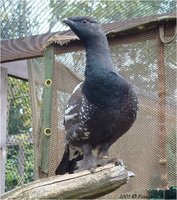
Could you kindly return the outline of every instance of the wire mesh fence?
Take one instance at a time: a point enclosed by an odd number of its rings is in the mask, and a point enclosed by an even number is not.
[[[144,0],[136,0],[138,1],[130,0],[69,0],[46,0],[42,1],[38,0],[33,0],[29,1],[25,0],[13,0],[15,1],[7,0],[2,0],[0,5],[1,11],[2,29],[1,38],[4,39],[14,38],[27,36],[49,32],[60,31],[65,29],[61,22],[63,18],[71,16],[84,15],[92,16],[100,20],[101,23],[107,23],[117,21],[121,21],[129,19],[133,19],[148,16],[165,13],[176,12],[176,0],[152,0],[148,1]]]
[[[32,135],[32,112],[30,100],[29,89],[29,84],[27,81],[9,76],[8,79],[8,132],[6,146],[7,157],[6,162],[6,191],[12,190],[16,187],[24,184],[34,180],[34,147]]]
[[[127,167],[136,173],[135,179],[116,193],[111,194],[108,198],[119,198],[121,194],[133,192],[139,193],[143,190],[155,188],[159,188],[162,184],[159,157],[161,153],[159,150],[159,143],[162,144],[159,140],[159,117],[165,118],[165,151],[167,162],[166,174],[169,186],[175,185],[176,176],[175,172],[176,162],[176,105],[175,101],[177,93],[176,86],[176,45],[174,41],[164,45],[164,49],[159,51],[155,33],[148,33],[141,37],[141,40],[137,37],[126,39],[111,46],[112,57],[115,65],[119,73],[134,85],[140,98],[140,109],[137,121],[131,130],[116,143],[111,149],[111,156],[117,156],[123,159]],[[146,1],[142,0],[134,1],[108,1],[104,0],[76,1],[57,0],[43,1],[22,1],[18,0],[12,1],[3,0],[0,5],[1,9],[2,23],[2,30],[1,39],[7,39],[33,35],[54,31],[60,31],[65,29],[61,22],[64,17],[79,15],[88,15],[97,18],[100,22],[105,23],[138,18],[163,13],[167,13],[175,12],[175,0]],[[36,170],[40,164],[40,135],[32,136],[32,119],[33,121],[33,133],[39,133],[42,125],[42,118],[41,109],[43,104],[44,74],[44,59],[38,59],[36,60],[30,60],[30,87],[28,82],[14,77],[9,77],[8,98],[8,125],[7,148],[6,175],[6,191],[34,180],[34,178],[40,178]],[[57,165],[61,158],[63,150],[64,133],[63,120],[63,116],[67,101],[73,89],[83,78],[85,62],[85,53],[83,49],[79,51],[67,52],[61,55],[55,55],[55,68],[52,110],[52,130],[55,134],[51,136],[50,154],[49,175],[53,175]],[[165,75],[161,84],[166,89],[165,98],[165,113],[159,113],[160,105],[158,101],[159,95],[159,75],[158,64],[165,64]],[[173,28],[165,27],[165,37],[170,38],[174,33]],[[30,101],[29,91],[32,99],[36,101],[31,105]],[[32,117],[32,108],[33,110],[33,120]]]

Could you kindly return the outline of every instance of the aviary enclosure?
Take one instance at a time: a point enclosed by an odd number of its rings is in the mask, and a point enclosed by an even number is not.
[[[176,77],[176,16],[174,12],[172,0],[168,11],[168,3],[164,4],[167,11],[162,9],[160,14],[154,12],[147,16],[151,5],[142,1],[138,1],[140,8],[131,1],[126,3],[117,2],[110,7],[110,18],[106,19],[101,9],[96,9],[99,5],[95,4],[92,14],[79,12],[65,1],[61,1],[62,5],[71,7],[70,14],[76,15],[90,14],[103,21],[103,27],[107,35],[113,59],[118,71],[134,85],[139,97],[139,109],[137,121],[131,129],[111,147],[111,156],[123,159],[126,166],[135,173],[135,177],[119,189],[102,198],[151,198],[159,189],[163,191],[176,186],[176,100],[177,96]],[[2,33],[1,50],[1,131],[1,174],[0,178],[1,194],[16,187],[40,178],[53,176],[63,152],[64,144],[63,112],[68,99],[74,88],[83,78],[85,62],[85,56],[82,44],[71,31],[48,32],[48,33],[35,35],[24,33],[22,38],[16,35],[5,38],[8,32],[6,27],[9,22],[3,21],[4,28]],[[126,11],[125,5],[134,6],[137,16],[129,11],[129,15],[115,15],[117,7],[112,6],[122,4],[122,13]],[[63,13],[62,7],[56,6],[52,13],[57,15],[55,9],[60,8]],[[141,5],[147,11],[142,14],[140,9]],[[7,12],[7,6],[5,2],[3,13]],[[106,1],[100,1],[101,5],[106,5]],[[52,9],[52,3],[56,1],[50,1],[50,9]]]

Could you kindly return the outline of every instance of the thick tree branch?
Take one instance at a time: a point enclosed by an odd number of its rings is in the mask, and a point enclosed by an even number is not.
[[[116,166],[112,163],[96,169],[95,173],[91,173],[88,171],[83,171],[79,173],[73,174],[68,174],[61,176],[56,176],[48,178],[38,180],[19,188],[5,194],[1,198],[2,200],[7,199],[38,199],[84,199],[88,198],[91,199],[99,197],[109,193],[115,190],[124,184],[128,181],[130,176],[132,176],[133,172],[128,172],[125,168],[125,166]]]

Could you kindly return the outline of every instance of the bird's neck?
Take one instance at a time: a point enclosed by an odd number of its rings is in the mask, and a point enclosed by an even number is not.
[[[86,56],[86,66],[89,68],[93,68],[98,67],[107,69],[110,71],[114,70],[112,59],[111,57],[109,45],[107,39],[105,35],[103,35],[101,36],[96,38],[92,38],[89,40],[85,42]]]
[[[102,36],[98,38],[91,39],[85,43],[86,55],[86,61],[85,78],[84,83],[82,89],[83,94],[84,94],[89,102],[95,105],[108,106],[110,107],[114,104],[116,97],[115,93],[120,91],[121,92],[120,88],[121,84],[121,79],[119,78],[117,73],[114,67],[111,56],[109,47],[106,36]]]

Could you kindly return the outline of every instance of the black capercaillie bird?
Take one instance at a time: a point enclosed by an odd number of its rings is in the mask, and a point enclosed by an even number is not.
[[[103,165],[109,162],[108,155],[108,149],[114,142],[131,128],[136,119],[138,107],[138,103],[137,96],[129,82],[119,75],[115,68],[112,60],[108,43],[106,36],[100,24],[100,23],[89,17],[71,17],[63,20],[80,39],[83,43],[85,47],[86,53],[85,80],[76,87],[71,96],[65,111],[64,125],[66,130],[65,147],[65,151],[62,159],[55,173],[60,174],[78,172],[86,169],[91,170],[95,169],[98,165]]]

